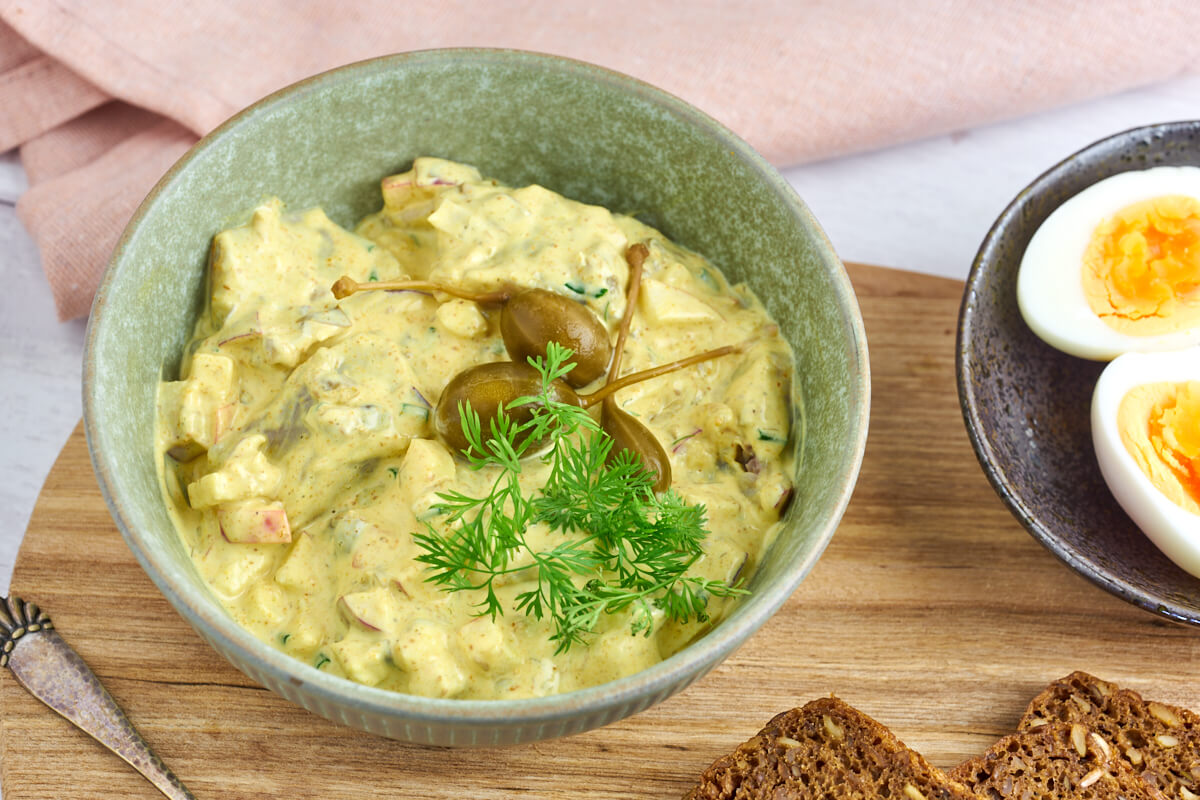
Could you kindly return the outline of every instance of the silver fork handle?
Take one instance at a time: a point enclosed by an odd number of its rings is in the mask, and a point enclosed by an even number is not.
[[[151,749],[86,663],[56,632],[48,615],[35,604],[12,597],[0,599],[0,665],[9,667],[18,681],[34,696],[130,764],[167,797],[173,800],[195,800],[192,794]]]

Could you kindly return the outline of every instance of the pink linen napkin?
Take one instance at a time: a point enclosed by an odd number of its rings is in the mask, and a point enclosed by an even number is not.
[[[565,55],[629,73],[684,98],[732,128],[775,164],[788,165],[955,130],[1157,81],[1200,69],[1200,3],[1188,0],[1056,0],[998,3],[991,0],[783,0],[660,2],[641,0],[527,0],[523,2],[272,0],[194,0],[184,5],[163,0],[0,0],[0,152],[18,145],[31,184],[17,210],[38,245],[62,320],[86,314],[107,258],[130,214],[161,174],[202,134],[263,95],[303,77],[348,62],[397,51],[458,46],[510,47]]]

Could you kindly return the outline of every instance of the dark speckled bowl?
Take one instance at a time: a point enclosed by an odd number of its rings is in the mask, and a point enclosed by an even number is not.
[[[1144,609],[1175,621],[1200,625],[1200,581],[1171,563],[1134,525],[1112,497],[1100,473],[1093,450],[1089,418],[1092,390],[1104,364],[1075,358],[1050,347],[1029,331],[1019,312],[1016,297],[1017,270],[1031,235],[1057,206],[1095,182],[1120,172],[1164,165],[1200,165],[1200,120],[1140,127],[1101,140],[1067,158],[1030,183],[1002,213],[983,242],[968,278],[959,320],[957,351],[958,389],[966,427],[980,463],[997,493],[1029,532],[1070,567],[1108,591]]]
[[[439,745],[510,744],[572,734],[634,714],[686,687],[732,652],[782,605],[819,558],[847,504],[864,451],[869,403],[869,370],[862,321],[847,275],[817,223],[784,179],[743,141],[704,114],[648,84],[590,65],[545,55],[497,50],[445,50],[396,55],[352,65],[314,77],[261,100],[210,134],[173,167],[139,208],[118,244],[93,307],[85,353],[84,416],[92,462],[117,525],[144,568],[171,603],[212,645],[255,681],[332,720],[399,739]],[[552,697],[498,701],[452,700],[409,696],[356,684],[311,667],[261,642],[235,624],[201,583],[163,507],[152,446],[155,389],[162,376],[172,377],[203,301],[206,255],[212,236],[274,193],[295,209],[318,203],[345,226],[379,207],[379,180],[424,154],[463,160],[510,184],[540,183],[576,199],[638,214],[672,238],[706,255],[736,281],[746,281],[762,298],[798,357],[797,383],[808,428],[798,427],[803,468],[782,529],[748,586],[752,592],[710,633],[658,665],[617,681]]]

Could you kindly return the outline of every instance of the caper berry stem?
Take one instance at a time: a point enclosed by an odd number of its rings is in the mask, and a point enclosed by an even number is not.
[[[646,469],[656,477],[652,488],[655,493],[666,491],[669,487],[672,479],[669,457],[650,429],[618,406],[614,394],[610,394],[601,401],[601,427],[614,440],[609,456],[610,460],[619,452],[627,450],[637,455]],[[646,243],[637,243],[626,249],[626,259],[629,265],[629,287],[627,291],[626,306],[620,325],[606,384],[612,384],[618,377],[625,344],[638,299],[644,264],[649,252]]]
[[[590,394],[580,396],[580,405],[586,409],[623,388],[638,383],[699,363],[727,355],[743,352],[756,343],[758,339],[751,339],[737,345],[728,345],[627,375],[611,382]]]
[[[507,302],[517,290],[508,285],[492,292],[476,292],[430,281],[407,280],[403,281],[376,281],[360,283],[347,276],[343,276],[332,285],[331,291],[336,299],[341,299],[362,291],[400,291],[441,292],[449,295],[483,304],[499,304]]]
[[[649,252],[646,244],[639,242],[629,247],[626,252],[626,259],[630,267],[625,310],[619,328],[607,377],[607,382],[611,383],[618,377],[625,341],[629,331],[640,290],[644,262]]]

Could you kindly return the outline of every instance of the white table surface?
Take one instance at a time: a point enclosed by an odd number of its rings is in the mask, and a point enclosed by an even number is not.
[[[785,175],[813,210],[844,260],[917,270],[964,280],[979,244],[995,217],[1024,185],[1060,159],[1095,140],[1124,129],[1157,122],[1200,118],[1200,76],[1191,76],[1135,91],[865,154],[785,170]],[[81,359],[85,325],[82,320],[57,323],[49,288],[39,267],[38,252],[15,216],[14,204],[27,185],[16,155],[0,154],[0,560],[0,592],[7,593],[16,554],[40,487],[60,450],[81,415]]]

